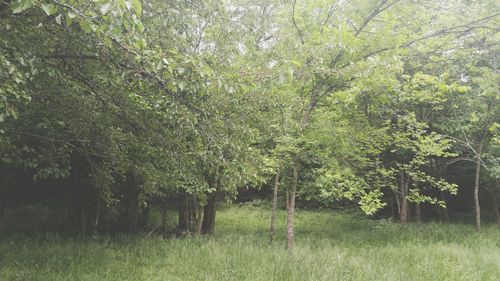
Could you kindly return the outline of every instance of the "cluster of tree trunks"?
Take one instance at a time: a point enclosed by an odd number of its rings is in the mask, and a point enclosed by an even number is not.
[[[394,192],[394,196],[392,202],[391,208],[392,214],[393,219],[398,221],[403,225],[407,223],[411,218],[411,203],[408,199],[409,191],[409,186],[411,182],[411,176],[404,172],[401,172],[396,179],[398,186],[398,190]],[[415,221],[419,223],[422,222],[422,204],[418,202],[413,203],[414,211]],[[441,220],[447,223],[449,219],[448,214],[446,207],[442,207],[436,204],[436,210]],[[442,201],[446,202],[445,195],[443,191],[439,190],[439,196]]]
[[[206,234],[213,234],[215,230],[215,224],[217,208],[218,203],[222,201],[224,197],[224,194],[222,186],[222,181],[223,169],[221,168],[216,175],[206,175],[207,182],[212,190],[214,190],[211,194],[207,195],[205,204],[203,204],[197,199],[185,193],[181,194],[178,199],[178,220],[177,235],[185,235],[191,233],[195,235]]]
[[[176,230],[176,235],[183,236],[191,233],[195,235],[214,233],[217,204],[223,199],[224,195],[222,191],[222,177],[219,176],[221,170],[218,175],[207,178],[210,187],[215,191],[208,195],[204,204],[198,199],[191,196],[186,193],[180,192],[176,198],[178,213],[178,222]],[[83,181],[78,181],[79,175],[70,175],[71,195],[71,203],[74,226],[77,233],[82,236],[97,234],[100,222],[104,213],[101,200],[96,189],[90,188]],[[131,176],[122,186],[124,196],[122,206],[122,217],[120,225],[123,226],[123,231],[130,232],[136,232],[140,230],[145,230],[148,226],[150,207],[148,206],[141,207],[139,203],[139,192],[138,185]],[[159,231],[164,234],[168,232],[167,225],[167,212],[170,205],[166,199],[161,204],[161,222],[159,226]]]
[[[190,234],[197,235],[214,233],[215,229],[215,220],[218,202],[220,202],[223,197],[223,192],[216,192],[208,197],[206,204],[201,204],[199,200],[192,198],[185,194],[179,197],[178,206],[178,223],[176,233],[178,236],[182,236]],[[162,228],[164,232],[165,227]]]

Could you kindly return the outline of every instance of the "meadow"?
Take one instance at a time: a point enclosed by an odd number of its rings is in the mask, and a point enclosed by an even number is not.
[[[0,239],[0,280],[59,280],[63,281],[106,280],[215,280],[392,280],[499,280],[500,274],[500,229],[494,225],[487,225],[481,234],[477,234],[472,225],[455,223],[449,224],[436,223],[410,224],[404,228],[387,220],[370,220],[351,213],[327,211],[312,211],[298,210],[296,219],[296,246],[292,253],[285,249],[285,212],[279,212],[277,237],[271,246],[268,242],[269,209],[247,206],[233,206],[219,211],[217,219],[216,234],[204,237],[164,238],[153,236],[103,236],[85,240],[63,236],[54,233],[9,235]]]

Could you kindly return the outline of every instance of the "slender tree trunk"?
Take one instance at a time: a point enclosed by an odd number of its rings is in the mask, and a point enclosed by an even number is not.
[[[128,214],[126,218],[127,222],[128,231],[133,232],[137,232],[138,228],[138,223],[140,215],[139,203],[139,199],[138,182],[134,181],[130,183],[127,196],[128,196],[128,200],[127,205],[128,203],[127,211],[128,209]]]
[[[415,202],[415,213],[416,219],[418,223],[421,223],[421,204],[417,202],[416,204]]]
[[[445,223],[448,223],[449,221],[449,216],[447,208],[447,204],[443,207],[439,206],[438,207],[441,212],[440,213]],[[446,196],[442,190],[439,190],[441,200],[446,203],[447,203]]]
[[[390,206],[391,210],[391,220],[392,218],[393,222],[396,217],[395,200],[393,196],[391,196],[391,202]]]
[[[409,176],[404,173],[405,172],[401,173],[400,186],[401,202],[400,219],[400,223],[405,226],[408,221],[409,211],[408,193],[409,187]]]
[[[481,163],[479,157],[478,158],[476,162],[475,177],[474,191],[474,195],[475,215],[476,229],[479,233],[481,230],[480,212],[479,195],[479,185],[480,175]]]
[[[275,233],[276,220],[277,202],[278,193],[279,183],[280,172],[278,171],[275,176],[274,189],[273,188],[272,206],[271,223],[270,228],[270,232],[269,243],[272,244]]]
[[[396,190],[392,190],[393,192],[393,203],[395,200],[396,207],[395,205],[395,210],[393,216],[393,220],[396,221],[397,221],[399,216],[400,216],[401,208],[400,197],[396,192]]]
[[[87,207],[88,203],[87,197],[83,189],[79,184],[75,184],[72,188],[72,204],[73,212],[75,227],[76,231],[80,237],[85,237],[88,233],[87,227],[89,222],[92,222],[88,213],[88,209]]]
[[[5,231],[6,233],[6,221],[5,223],[6,211],[7,207],[6,206],[6,200],[5,196],[6,194],[5,189],[7,189],[7,180],[4,175],[1,182],[0,183],[0,235],[2,235]]]
[[[0,199],[0,235],[1,235],[6,231],[6,227],[5,218],[6,208],[2,201]]]
[[[187,231],[190,232],[192,231],[193,227],[192,223],[195,218],[194,216],[196,211],[193,206],[193,198],[187,195],[186,203],[187,201]]]
[[[147,230],[148,225],[149,223],[149,219],[150,211],[151,209],[149,205],[148,206],[142,207],[140,223],[138,224],[141,229],[146,230]]]
[[[299,164],[300,163],[296,162],[293,168],[293,180],[289,194],[288,200],[287,221],[287,248],[288,250],[292,250],[294,245],[294,220],[295,204],[295,200],[298,182],[298,174]]]
[[[95,215],[92,222],[92,235],[95,236],[96,236],[98,232],[98,228],[100,216],[101,210],[101,201],[98,197],[96,203]]]
[[[496,188],[493,188],[492,194],[493,200],[493,205],[494,211],[496,218],[496,222],[499,227],[500,227],[500,213],[498,201],[497,195],[497,191]],[[497,186],[498,188],[498,185]]]
[[[400,222],[403,226],[404,225],[408,222],[408,202],[406,198],[406,196],[404,196],[402,204],[402,206],[400,214]]]
[[[183,195],[181,195],[179,199],[178,214],[178,222],[177,233],[180,235],[185,235],[188,231],[189,233],[189,225],[188,221],[189,211],[187,202],[187,198]]]

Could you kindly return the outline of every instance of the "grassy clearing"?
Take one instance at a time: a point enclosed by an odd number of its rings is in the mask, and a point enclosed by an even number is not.
[[[61,238],[54,234],[34,237],[9,236],[0,240],[0,280],[222,280],[427,280],[499,280],[500,272],[500,230],[495,226],[486,226],[482,234],[476,234],[472,225],[453,224],[447,225],[432,223],[420,225],[414,224],[404,228],[386,221],[371,221],[344,213],[297,211],[296,250],[291,254],[284,250],[284,212],[280,212],[279,234],[274,245],[269,246],[267,242],[269,213],[267,209],[244,207],[233,207],[219,212],[215,235],[210,237],[175,239],[166,240],[158,238],[144,240],[132,237],[100,237],[95,242]]]

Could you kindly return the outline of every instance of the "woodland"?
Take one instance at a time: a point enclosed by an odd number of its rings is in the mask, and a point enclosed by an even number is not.
[[[495,280],[500,274],[500,98],[499,90],[500,2],[493,0],[71,0],[0,0],[0,280]]]

